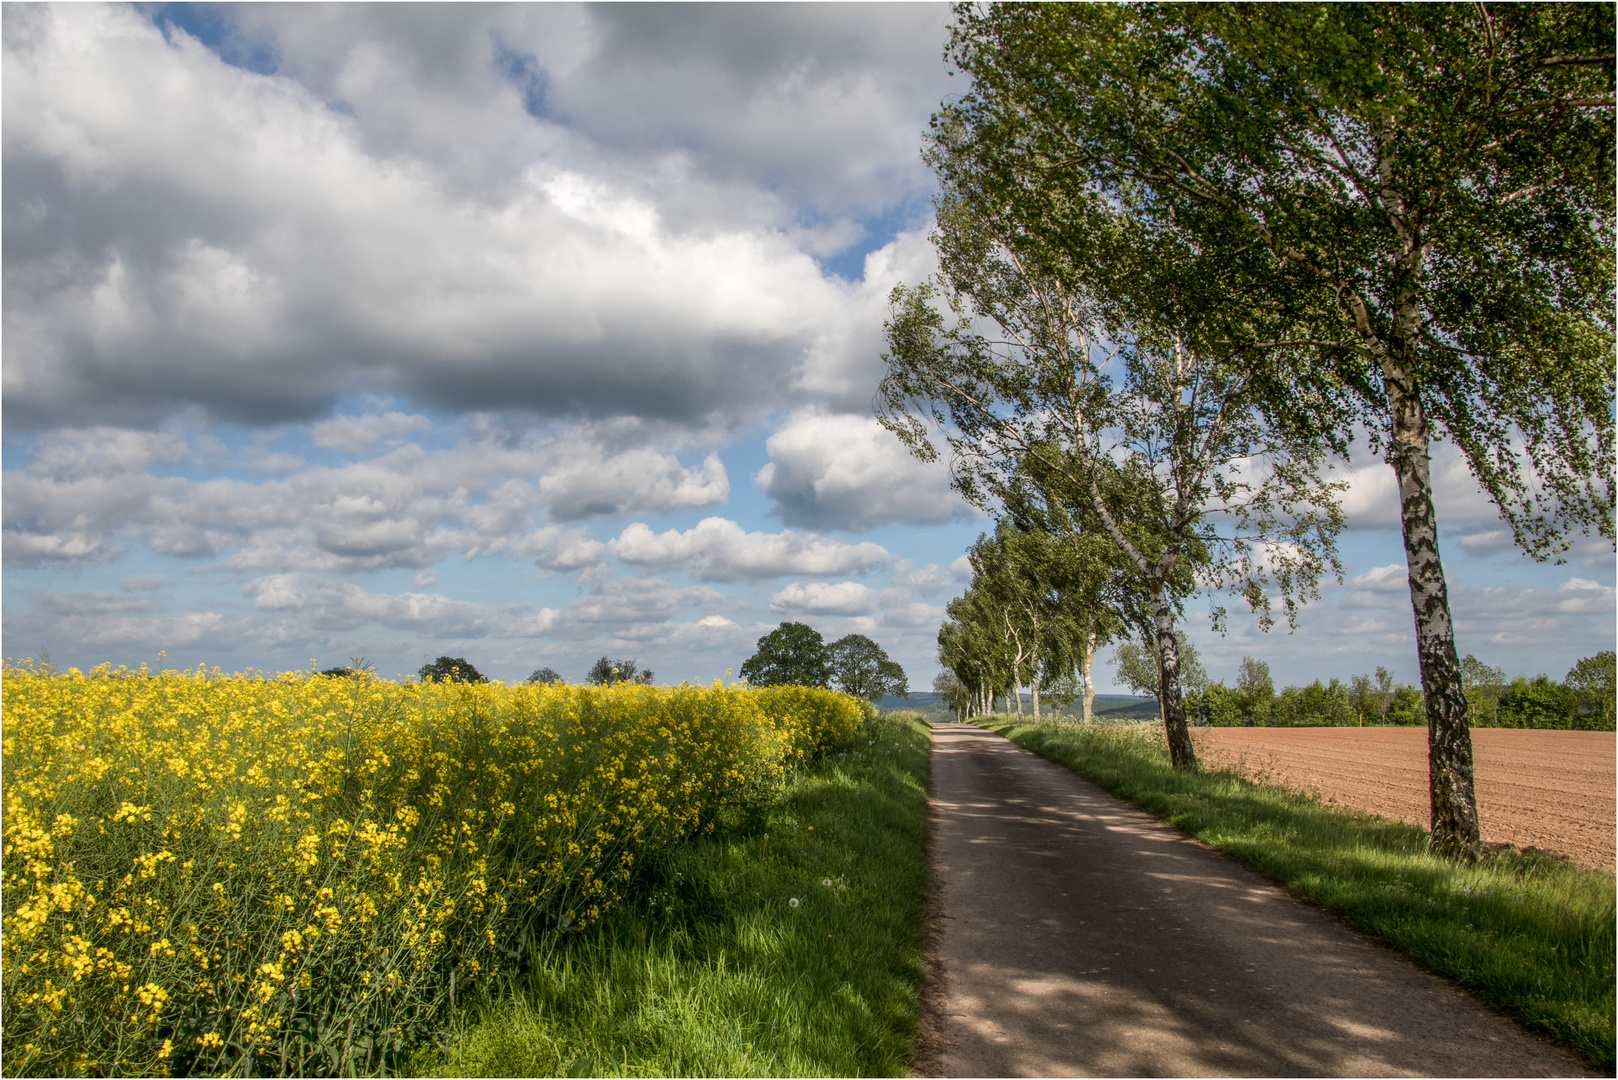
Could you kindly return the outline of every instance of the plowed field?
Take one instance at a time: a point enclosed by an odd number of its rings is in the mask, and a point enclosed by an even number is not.
[[[1615,864],[1615,823],[1618,819],[1618,737],[1609,732],[1476,729],[1472,731],[1477,796],[1483,841],[1558,851],[1587,866],[1612,870]],[[1318,793],[1321,799],[1429,828],[1426,728],[1207,728],[1194,731],[1199,756],[1206,765],[1234,769],[1251,778]]]

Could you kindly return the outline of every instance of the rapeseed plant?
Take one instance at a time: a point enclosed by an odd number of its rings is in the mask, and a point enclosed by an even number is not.
[[[455,994],[504,970],[541,936],[583,929],[620,899],[638,859],[710,828],[721,810],[857,731],[866,707],[843,694],[796,687],[679,687],[392,683],[374,678],[111,670],[48,672],[7,664],[0,687],[3,714],[3,961],[4,1073],[297,1074],[377,1071],[433,1029]]]

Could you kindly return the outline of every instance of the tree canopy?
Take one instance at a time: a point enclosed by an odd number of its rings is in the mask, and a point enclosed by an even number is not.
[[[831,682],[839,690],[873,702],[888,694],[907,698],[909,693],[907,677],[902,667],[891,659],[884,649],[870,638],[859,634],[849,634],[832,643],[826,650],[831,672]]]
[[[595,663],[587,674],[585,681],[593,685],[610,686],[620,683],[650,684],[654,678],[654,672],[649,669],[642,670],[638,668],[638,662],[635,658],[613,660],[603,655]]]
[[[441,656],[419,669],[418,676],[424,682],[448,682],[483,683],[489,681],[467,659]]]
[[[784,622],[757,641],[755,654],[744,662],[740,669],[741,676],[754,686],[790,685],[829,687],[833,671],[827,647],[821,634],[805,624],[797,622]]]

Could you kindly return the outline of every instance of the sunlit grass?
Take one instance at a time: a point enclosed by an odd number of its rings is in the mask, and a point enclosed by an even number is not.
[[[1306,795],[1220,771],[1190,774],[1173,771],[1157,723],[1122,725],[995,724],[992,730],[1096,782],[1283,884],[1294,893],[1341,913],[1355,924],[1582,1054],[1609,1073],[1614,1066],[1615,896],[1613,874],[1584,869],[1555,856],[1495,850],[1473,867],[1429,855],[1426,830],[1319,801]]]
[[[648,867],[636,890],[640,899],[609,914],[598,927],[531,955],[529,970],[465,1011],[438,1058],[417,1062],[422,1071],[451,1075],[898,1075],[904,1073],[915,1030],[919,992],[924,978],[922,932],[926,886],[927,730],[912,717],[877,717],[852,749],[813,762],[794,775],[774,802],[738,813],[713,835],[682,845]]]

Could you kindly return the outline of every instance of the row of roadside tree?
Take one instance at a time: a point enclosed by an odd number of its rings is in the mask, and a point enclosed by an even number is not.
[[[958,5],[947,57],[971,84],[936,113],[924,153],[937,174],[937,275],[893,290],[876,416],[923,461],[947,454],[956,491],[1000,522],[973,551],[974,583],[940,630],[940,657],[974,712],[1023,685],[1048,693],[1072,672],[1087,673],[1102,642],[1141,640],[1154,655],[1169,752],[1177,769],[1194,769],[1180,630],[1188,597],[1208,594],[1216,628],[1226,619],[1219,595],[1239,595],[1267,629],[1279,613],[1292,625],[1325,576],[1342,577],[1336,546],[1345,483],[1334,470],[1357,444],[1388,462],[1396,481],[1429,742],[1433,850],[1471,860],[1481,852],[1472,770],[1471,711],[1441,563],[1429,457],[1434,440],[1451,441],[1528,556],[1560,559],[1579,531],[1613,538],[1614,55],[1612,5],[1121,5]]]

